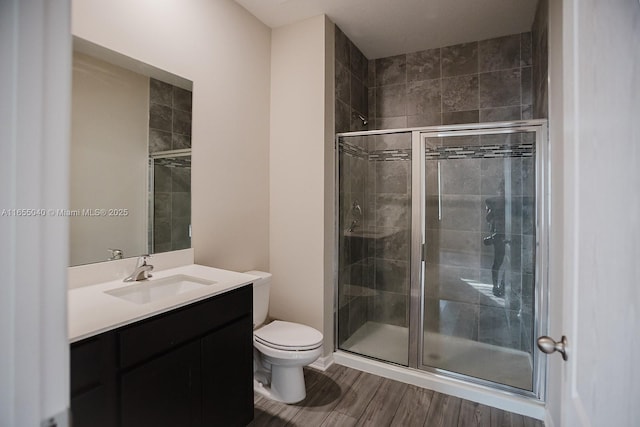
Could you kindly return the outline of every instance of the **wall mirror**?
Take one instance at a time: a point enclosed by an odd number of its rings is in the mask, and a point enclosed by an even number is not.
[[[66,214],[70,221],[70,266],[187,248],[191,247],[191,138],[193,82],[74,36],[70,170],[70,207]]]

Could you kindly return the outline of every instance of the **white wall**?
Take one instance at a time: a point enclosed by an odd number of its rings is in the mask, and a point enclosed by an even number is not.
[[[324,332],[325,342],[324,351],[325,355],[333,352],[334,340],[333,334],[334,328],[334,319],[335,291],[334,287],[337,282],[336,243],[335,229],[336,225],[336,171],[337,173],[335,146],[335,25],[327,18],[325,22],[325,98],[324,171],[324,306]]]
[[[333,193],[333,159],[329,155],[333,150],[333,98],[326,96],[328,91],[333,92],[333,33],[333,27],[324,16],[318,16],[294,24],[273,30],[271,50],[271,138],[270,161],[270,270],[273,275],[270,308],[270,316],[309,325],[323,332],[325,336],[325,355],[332,350],[331,316],[327,317],[326,308],[330,311],[334,301],[326,299],[331,294],[333,275],[328,265],[332,257],[332,240],[325,233],[333,233],[332,223],[333,217],[332,197],[327,197],[326,191]],[[332,122],[326,123],[325,116]]]
[[[109,0],[74,0],[72,4],[72,31],[75,35],[193,81],[193,110],[192,211],[193,243],[196,263],[241,271],[252,269],[267,269],[269,264],[269,164],[270,29],[232,0],[164,0],[160,2],[152,0]]]
[[[128,209],[128,216],[90,216],[82,215],[70,217],[70,265],[78,265],[107,260],[110,248],[121,249],[126,257],[146,253],[147,249],[148,205],[148,156],[149,78],[145,76],[80,53],[74,53],[73,61],[70,190],[70,210],[97,209]]]

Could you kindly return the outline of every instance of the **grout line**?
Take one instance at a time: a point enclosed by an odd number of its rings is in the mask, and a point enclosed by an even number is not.
[[[478,121],[480,121],[479,113],[480,105],[481,107],[480,96],[480,48],[480,44],[478,41],[477,46],[477,53],[478,51],[477,58],[477,71],[478,69],[477,78],[477,85],[478,83],[477,92],[477,104],[476,104],[478,108]]]
[[[441,47],[439,50],[440,60],[439,59],[440,68],[440,126],[443,122],[443,100],[444,96],[443,89],[443,57],[442,53],[443,49]]]

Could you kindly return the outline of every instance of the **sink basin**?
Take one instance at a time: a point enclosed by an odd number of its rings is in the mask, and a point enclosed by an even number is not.
[[[107,291],[104,293],[138,304],[144,304],[171,297],[205,287],[216,283],[216,282],[181,274],[159,279],[154,279],[137,283],[132,285]]]

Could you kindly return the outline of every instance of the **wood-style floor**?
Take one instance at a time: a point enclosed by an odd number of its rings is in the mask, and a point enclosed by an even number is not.
[[[376,427],[395,426],[410,427],[417,426],[438,427],[442,426],[461,427],[473,426],[494,427],[544,427],[541,421],[486,406],[462,399],[413,386],[334,364],[325,373],[305,367],[307,398],[298,404],[287,405],[276,402],[255,394],[255,417],[250,427],[275,426],[302,426],[306,427],[335,426],[341,427],[358,426],[372,426]]]

